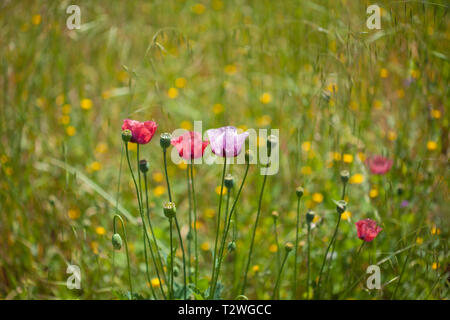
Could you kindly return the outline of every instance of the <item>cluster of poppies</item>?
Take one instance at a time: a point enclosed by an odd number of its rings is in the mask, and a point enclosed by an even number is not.
[[[180,136],[171,139],[171,144],[175,147],[182,158],[188,160],[202,157],[204,153],[205,148],[210,144],[212,152],[216,155],[223,157],[235,157],[239,155],[248,136],[248,132],[238,134],[236,128],[232,126],[226,126],[220,128],[207,130],[209,141],[203,141],[200,133],[192,131],[186,132]],[[156,131],[158,125],[153,121],[140,122],[135,120],[125,119],[122,126],[122,130],[130,130],[132,135],[130,142],[141,144],[146,144],[150,142]]]

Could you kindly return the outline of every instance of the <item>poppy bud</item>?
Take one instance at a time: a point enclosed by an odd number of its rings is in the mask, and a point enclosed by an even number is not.
[[[252,150],[247,150],[245,153],[245,159],[246,163],[250,163],[252,161],[253,155],[251,151]]]
[[[177,277],[179,274],[179,268],[175,266],[173,270],[174,276],[175,277]]]
[[[404,192],[404,189],[403,184],[402,186],[401,184],[397,186],[397,193],[400,197]]]
[[[287,253],[288,253],[293,250],[294,246],[291,242],[286,242],[285,245],[285,249]]]
[[[306,221],[309,226],[313,220],[315,216],[315,215],[314,211],[308,210],[306,214]]]
[[[144,173],[148,172],[149,168],[149,163],[145,160],[144,159],[139,161],[139,165],[140,171]]]
[[[188,240],[192,240],[193,238],[193,236],[191,231],[190,229],[187,233],[187,236],[186,236]]]
[[[304,189],[301,187],[297,187],[296,190],[296,194],[298,198],[301,198],[302,197],[304,193]]]
[[[114,249],[119,250],[121,249],[122,245],[122,239],[120,235],[121,234],[115,233],[112,237],[112,242]]]
[[[228,250],[231,252],[233,252],[236,248],[236,243],[234,241],[230,241],[232,242],[229,242],[228,246]]]
[[[175,217],[176,215],[176,207],[174,202],[168,202],[164,205],[163,210],[164,214],[167,218],[171,219]]]
[[[124,142],[128,142],[130,141],[132,137],[132,133],[131,130],[127,129],[122,131],[122,139]]]
[[[162,133],[160,136],[160,146],[165,150],[171,145],[171,141],[172,137],[170,133]]]
[[[274,135],[270,135],[269,137],[268,135],[267,142],[267,146],[268,150],[270,150],[277,145],[278,141],[278,138]]]
[[[231,174],[227,174],[227,175],[224,180],[224,183],[227,189],[229,190],[233,187],[234,183],[234,179],[232,175]]]
[[[340,173],[341,180],[345,185],[348,182],[349,178],[349,171],[347,170],[342,170]]]
[[[274,220],[277,220],[279,217],[279,213],[276,211],[272,211],[272,216]]]
[[[338,200],[340,201],[334,201],[336,205],[336,209],[339,214],[343,214],[341,213],[345,212],[347,206],[347,202],[343,200]]]

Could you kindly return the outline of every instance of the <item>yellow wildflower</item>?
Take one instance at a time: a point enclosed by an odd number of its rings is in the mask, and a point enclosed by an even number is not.
[[[82,109],[87,110],[91,109],[93,105],[93,104],[92,100],[85,98],[87,99],[82,99],[80,103]]]
[[[200,250],[207,251],[210,249],[210,244],[207,242],[203,242],[200,247],[202,249]]]
[[[343,157],[343,162],[346,163],[352,163],[353,161],[353,155],[349,154],[344,154]]]
[[[374,198],[378,196],[378,190],[376,189],[371,189],[369,192],[369,194],[370,198]]]
[[[220,195],[221,187],[222,186],[217,186],[215,189],[216,194]],[[223,195],[227,194],[227,187],[226,189],[224,185],[222,192]]]
[[[255,265],[252,267],[252,271],[255,273],[259,272],[260,270],[260,266],[259,265]]]
[[[162,186],[158,186],[153,189],[154,196],[159,197],[165,193],[165,188]]]
[[[433,109],[431,112],[431,116],[435,119],[439,119],[441,117],[441,113],[440,110],[437,109]]]
[[[91,163],[90,167],[93,171],[97,171],[101,170],[102,166],[100,162],[96,161],[95,161]]]
[[[314,193],[312,196],[312,200],[317,203],[321,203],[322,202],[324,197],[323,196],[321,193]]]
[[[270,244],[269,251],[272,253],[274,253],[278,251],[278,248],[276,244],[272,244],[271,246]]]
[[[270,93],[264,92],[266,93],[263,93],[260,97],[260,102],[264,104],[268,104],[269,103],[272,101],[272,97]]]
[[[192,8],[192,11],[196,14],[200,15],[203,14],[206,9],[206,8],[203,4],[199,3],[195,4]]]
[[[427,144],[427,148],[429,151],[433,151],[437,149],[437,142],[433,141],[428,141]]]
[[[341,214],[341,219],[345,220],[349,220],[350,219],[352,215],[350,211],[346,211]]]
[[[212,108],[213,112],[213,113],[218,114],[223,112],[224,110],[224,106],[222,104],[218,103],[217,103],[215,104],[214,104]]]
[[[419,237],[416,239],[416,244],[420,245],[421,244],[423,243],[423,238]]]
[[[158,183],[162,182],[164,179],[164,175],[160,172],[154,172],[152,175],[153,180]]]
[[[73,126],[68,126],[66,129],[66,131],[67,135],[72,136],[74,136],[76,133],[76,128]]]
[[[306,152],[310,151],[311,147],[311,143],[310,141],[306,141],[302,143],[301,147],[304,152]]]
[[[178,88],[184,88],[186,86],[187,80],[184,78],[180,77],[175,80],[175,86]]]
[[[364,180],[364,176],[361,174],[356,174],[352,176],[351,176],[349,180],[350,183],[353,184],[361,184]]]
[[[383,78],[387,78],[389,75],[389,73],[387,69],[386,68],[382,68],[380,71],[380,77]]]
[[[232,75],[236,73],[237,72],[237,68],[236,65],[232,64],[231,64],[224,66],[224,72],[229,75]]]
[[[33,15],[31,20],[32,22],[32,24],[37,25],[39,25],[41,23],[42,19],[40,14],[37,14]]]
[[[68,212],[68,217],[73,220],[75,220],[79,218],[80,216],[80,211],[77,209],[69,209]]]
[[[97,228],[96,226],[95,232],[99,235],[105,235],[106,233],[106,229],[104,227],[100,226],[98,226]]]
[[[167,92],[167,96],[171,99],[173,99],[177,98],[179,94],[177,89],[172,87],[170,88],[169,88]]]
[[[180,125],[181,128],[187,130],[192,130],[192,125],[190,121],[182,121]]]

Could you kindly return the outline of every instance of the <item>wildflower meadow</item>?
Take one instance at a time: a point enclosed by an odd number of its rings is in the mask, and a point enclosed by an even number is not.
[[[402,1],[260,0],[50,1],[4,1],[0,2],[0,299],[214,300],[446,300],[450,297],[449,204],[450,21],[448,1]]]

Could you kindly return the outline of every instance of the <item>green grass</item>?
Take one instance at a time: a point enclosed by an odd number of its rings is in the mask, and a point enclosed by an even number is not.
[[[82,29],[70,31],[66,28],[68,2],[11,1],[0,4],[0,299],[111,299],[128,290],[127,262],[123,250],[115,252],[115,272],[112,265],[113,248],[111,243],[122,152],[121,127],[123,118],[157,121],[159,127],[155,138],[140,151],[150,163],[150,204],[155,232],[165,257],[169,254],[169,225],[161,209],[168,198],[158,134],[192,126],[194,120],[203,120],[203,130],[229,125],[244,128],[280,129],[280,172],[267,178],[245,296],[257,299],[271,299],[278,273],[271,211],[279,211],[278,234],[282,258],[286,241],[295,242],[297,200],[294,188],[300,185],[306,190],[301,202],[301,224],[298,253],[297,293],[292,293],[294,254],[289,254],[279,286],[281,299],[306,298],[306,209],[312,209],[320,219],[311,231],[311,294],[337,220],[334,201],[340,199],[342,188],[339,173],[344,169],[364,177],[360,184],[349,183],[346,198],[351,219],[341,221],[331,270],[320,297],[326,299],[448,299],[449,236],[448,195],[450,36],[447,1],[377,1],[383,9],[380,31],[366,29],[365,1],[247,1],[241,0],[219,1],[164,0],[145,2],[80,1]],[[232,299],[238,295],[263,179],[258,166],[252,164],[237,207],[236,251],[224,258],[219,281],[225,286],[221,297]],[[194,167],[199,222],[200,284],[205,291],[212,265],[218,198],[222,165]],[[141,227],[134,186],[123,160],[118,208],[126,223],[134,291],[146,298],[152,297],[146,279]],[[169,162],[168,171],[183,236],[188,230],[186,169]],[[354,222],[367,218],[375,219],[384,230],[362,249],[355,266],[354,257],[362,241],[357,238]],[[362,159],[380,153],[394,160],[393,168],[384,176],[371,175]],[[381,267],[382,290],[366,290],[366,267],[375,263]],[[66,289],[68,263],[81,266],[81,290]],[[246,169],[243,165],[230,167],[238,186]],[[359,284],[347,291],[352,265]],[[180,271],[175,281],[182,284],[181,254],[178,247],[176,262]],[[402,200],[408,200],[409,206],[401,207]],[[135,165],[135,151],[130,154]]]

